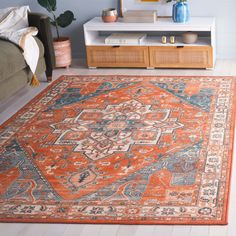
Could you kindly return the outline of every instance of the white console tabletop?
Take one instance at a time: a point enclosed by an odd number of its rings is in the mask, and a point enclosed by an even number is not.
[[[155,23],[127,23],[123,22],[122,18],[119,18],[117,22],[111,23],[104,23],[101,18],[102,17],[96,17],[84,24],[84,29],[89,30],[109,31],[113,31],[114,29],[117,31],[190,31],[188,30],[195,31],[211,31],[215,26],[215,18],[213,17],[191,17],[190,21],[186,23],[174,23],[171,18],[158,18],[157,22]]]

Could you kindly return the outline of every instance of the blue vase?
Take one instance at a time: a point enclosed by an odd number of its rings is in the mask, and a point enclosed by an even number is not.
[[[174,22],[180,23],[184,23],[188,21],[190,17],[190,15],[189,6],[187,2],[178,2],[174,4],[173,7],[172,17]]]

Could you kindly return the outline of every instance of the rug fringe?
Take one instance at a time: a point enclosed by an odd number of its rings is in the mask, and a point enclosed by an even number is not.
[[[37,87],[41,84],[40,83],[38,79],[35,74],[32,76],[32,77],[30,85],[33,87]]]

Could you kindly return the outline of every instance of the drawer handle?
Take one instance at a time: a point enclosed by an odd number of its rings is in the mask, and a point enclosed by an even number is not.
[[[177,46],[177,48],[184,48],[184,46]]]
[[[115,45],[113,46],[111,47],[113,48],[120,48],[120,45]]]

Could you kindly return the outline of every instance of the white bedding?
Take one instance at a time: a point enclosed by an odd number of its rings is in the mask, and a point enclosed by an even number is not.
[[[21,7],[15,7],[3,9],[0,9],[0,38],[6,39],[16,44],[23,49],[23,55],[27,64],[28,64],[35,78],[35,73],[37,66],[39,58],[39,48],[33,36],[37,36],[38,32],[37,28],[33,27],[29,27],[28,20],[28,13],[30,10],[28,6]]]

